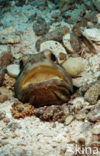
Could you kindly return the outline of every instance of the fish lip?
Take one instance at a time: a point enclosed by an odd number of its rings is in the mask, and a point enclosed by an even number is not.
[[[45,97],[47,93],[48,93],[50,97],[51,95],[50,96],[49,91],[51,90],[51,87],[54,93],[55,89],[59,88],[61,86],[62,88],[61,82],[65,83],[65,84],[67,83],[63,80],[59,80],[53,79],[52,80],[44,81],[46,82],[41,82],[37,84],[30,84],[21,90],[20,91],[18,95],[17,96],[18,99],[25,103],[25,102],[29,102],[30,104],[30,99],[36,96],[39,100],[39,96],[40,95],[41,96],[42,96],[41,93],[42,94],[41,90],[43,89],[43,94]],[[40,103],[43,103],[39,105],[42,106],[45,106],[47,104],[45,102],[45,105],[44,104],[41,100]],[[57,100],[59,101],[57,102],[61,104],[61,101]],[[50,99],[51,102],[52,100],[52,96]],[[37,105],[37,102],[36,105],[34,104],[36,103],[32,104],[35,106]],[[54,86],[51,84],[55,84],[55,86]],[[52,101],[51,103],[50,105],[52,105]],[[67,99],[68,94],[66,97]],[[44,98],[43,101],[45,101]],[[66,89],[66,84],[65,87]],[[70,91],[69,94],[70,96]],[[38,95],[39,92],[40,94]],[[54,105],[56,105],[55,103]],[[67,100],[66,101],[67,103]]]
[[[22,81],[22,87],[25,88],[23,87],[29,84],[34,83],[39,84],[37,83],[43,82],[47,80],[50,80],[54,78],[55,79],[60,79],[64,80],[64,78],[60,71],[59,72],[58,68],[55,67],[57,66],[43,65],[39,65],[41,66],[36,66],[32,68],[27,72],[26,73]]]
[[[58,82],[58,80],[61,82],[62,81],[64,81],[67,85],[67,87],[71,94],[73,92],[73,88],[71,79],[68,73],[68,76],[67,73],[66,73],[64,68],[58,64],[56,64],[54,65],[49,63],[49,66],[48,64],[44,64],[44,66],[48,67],[46,66],[48,66],[53,69],[54,69],[62,75],[62,77],[65,77],[62,79],[54,79],[53,78],[49,80],[42,81],[37,83],[36,84],[32,83],[28,84],[29,87],[30,84],[34,85],[32,86],[39,85],[45,83],[49,83],[49,85],[51,81],[54,80],[54,82]],[[27,68],[27,66],[25,67],[18,77],[16,82],[14,86],[15,94],[15,96],[21,100],[20,98],[19,98],[22,91],[26,89],[26,87],[22,88],[21,86],[23,79],[27,73],[28,74],[32,69],[33,71],[35,66],[36,67],[40,64],[38,64],[36,65],[30,69],[31,68]],[[43,65],[43,63],[41,64]]]

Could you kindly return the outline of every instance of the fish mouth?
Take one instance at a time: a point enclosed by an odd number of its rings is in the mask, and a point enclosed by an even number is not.
[[[64,80],[64,78],[60,72],[55,68],[51,66],[45,65],[41,65],[37,66],[28,71],[25,75],[23,79],[21,84],[21,88],[24,88],[31,84],[36,84],[41,83],[45,81],[48,81],[54,79]]]

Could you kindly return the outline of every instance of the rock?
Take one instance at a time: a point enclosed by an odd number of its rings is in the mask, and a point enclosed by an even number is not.
[[[7,71],[10,76],[16,78],[18,75],[20,71],[19,66],[18,64],[11,64],[7,66]]]
[[[0,67],[3,67],[1,68],[5,67],[13,61],[13,57],[11,53],[10,48],[6,46],[1,46],[0,44]]]
[[[8,100],[8,96],[6,95],[0,95],[0,103],[3,103]]]
[[[11,90],[14,90],[14,85],[16,81],[16,79],[12,77],[7,74],[5,74],[5,78],[3,84],[5,86],[7,86],[5,87]]]
[[[69,125],[74,119],[75,118],[71,115],[70,115],[66,118],[65,123],[65,125]]]
[[[79,88],[80,87],[84,84],[84,79],[83,81],[82,77],[76,77],[78,78],[74,78],[72,79],[73,85],[74,86],[75,86]]]
[[[4,119],[6,117],[6,113],[5,112],[1,112],[0,110],[0,120]]]
[[[77,77],[80,73],[84,71],[84,62],[82,58],[80,57],[73,58],[71,57],[69,58],[68,59],[68,60],[64,62],[62,66],[63,66],[68,73],[73,77]]]
[[[94,122],[100,121],[100,108],[99,110],[95,108],[94,110],[89,113],[88,112],[87,118],[89,121]]]
[[[59,43],[59,42],[51,40],[52,41],[47,41],[42,43],[40,46],[40,51],[43,51],[47,49],[53,52],[57,58],[59,63],[63,63],[67,58],[67,53],[65,49],[62,45],[62,44]]]
[[[5,87],[0,87],[0,103],[2,103],[6,101],[11,97],[13,96],[13,93]]]
[[[95,105],[94,106],[87,115],[87,119],[92,122],[99,122],[100,120],[100,101],[97,101],[99,102]]]
[[[21,129],[22,128],[20,124],[17,122],[11,121],[13,122],[10,122],[7,126],[7,127],[9,130],[14,132],[15,131],[17,130],[15,129]]]
[[[66,48],[68,52],[72,54],[75,53],[75,52],[71,45],[70,40],[70,34],[69,33],[63,36],[63,43]]]
[[[94,28],[87,28],[89,29],[85,29],[83,32],[84,37],[85,36],[92,41],[96,42],[96,44],[100,44],[100,29]]]
[[[56,105],[46,106],[38,108],[37,107],[34,111],[34,114],[42,120],[45,121],[57,121],[63,123],[65,122],[66,116],[70,115],[69,114],[68,106],[65,104],[61,105]]]
[[[0,68],[0,86],[2,86],[4,79],[5,73],[5,69],[4,68]]]
[[[96,135],[99,135],[100,133],[100,122],[96,122],[92,127],[91,130],[92,128],[92,133]]]
[[[36,35],[43,35],[47,33],[49,29],[49,28],[44,18],[41,17],[37,17],[37,18],[33,25],[33,29]]]
[[[76,119],[79,120],[84,120],[86,118],[86,114],[81,112],[81,110],[79,113],[75,115]]]
[[[40,51],[40,45],[44,42],[52,40],[62,42],[63,35],[64,35],[69,32],[69,26],[67,25],[68,26],[63,26],[57,27],[57,28],[52,30],[45,35],[39,38],[37,41],[35,46],[36,46],[37,51]]]
[[[51,15],[51,17],[57,19],[55,18],[59,18],[60,15],[61,17],[61,13],[59,9],[55,10],[52,10]]]
[[[6,117],[3,119],[4,124],[5,122],[7,125],[10,121],[10,118]]]
[[[28,103],[26,103],[24,104],[18,101],[14,103],[11,110],[12,114],[15,119],[24,118],[27,116],[32,116],[34,113],[34,106],[33,106]]]
[[[20,43],[21,39],[21,38],[18,32],[16,32],[16,30],[12,27],[8,28],[7,28],[0,32],[0,43],[3,44],[15,44]]]
[[[100,0],[92,0],[93,3],[97,10],[100,11]]]
[[[100,95],[100,82],[99,81],[97,82],[90,87],[86,92],[84,96],[84,99],[90,103],[91,104],[96,104],[97,101]]]
[[[99,25],[100,23],[100,13],[96,15]]]

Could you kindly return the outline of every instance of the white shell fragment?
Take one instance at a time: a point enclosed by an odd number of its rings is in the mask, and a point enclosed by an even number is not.
[[[74,51],[71,45],[70,40],[70,34],[67,34],[63,36],[63,43],[66,48],[68,51],[69,52],[73,54],[74,52]]]
[[[98,42],[99,45],[100,43],[100,29],[95,28],[91,28],[89,29],[85,29],[83,32],[83,33],[86,37],[92,41]]]
[[[84,68],[84,63],[82,58],[80,57],[74,58],[70,57],[68,60],[63,63],[63,66],[68,73],[73,77],[74,77],[78,76],[82,71],[83,73],[85,66]]]
[[[19,66],[18,64],[11,64],[7,66],[7,71],[10,76],[16,78],[18,75],[20,71]]]
[[[59,42],[52,40],[44,42],[40,45],[40,51],[43,51],[47,49],[52,51],[55,55],[57,58],[59,63],[63,63],[67,58],[67,53],[65,49]],[[65,57],[64,56],[62,60],[61,56],[63,53]]]

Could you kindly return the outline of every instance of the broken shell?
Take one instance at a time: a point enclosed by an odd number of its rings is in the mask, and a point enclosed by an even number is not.
[[[90,28],[92,29],[85,29],[83,32],[84,37],[85,36],[92,41],[94,41],[98,43],[99,45],[100,43],[100,29],[94,28]]]
[[[71,45],[70,40],[70,34],[67,34],[63,36],[63,43],[67,51],[72,54],[75,53],[75,52]]]
[[[79,75],[80,73],[84,71],[84,64],[83,59],[79,57],[75,58],[70,57],[67,61],[64,62],[62,66],[63,66],[68,73],[73,77],[75,77]]]
[[[7,70],[8,74],[12,77],[17,77],[20,71],[19,66],[20,65],[15,64],[11,64],[7,66]]]

